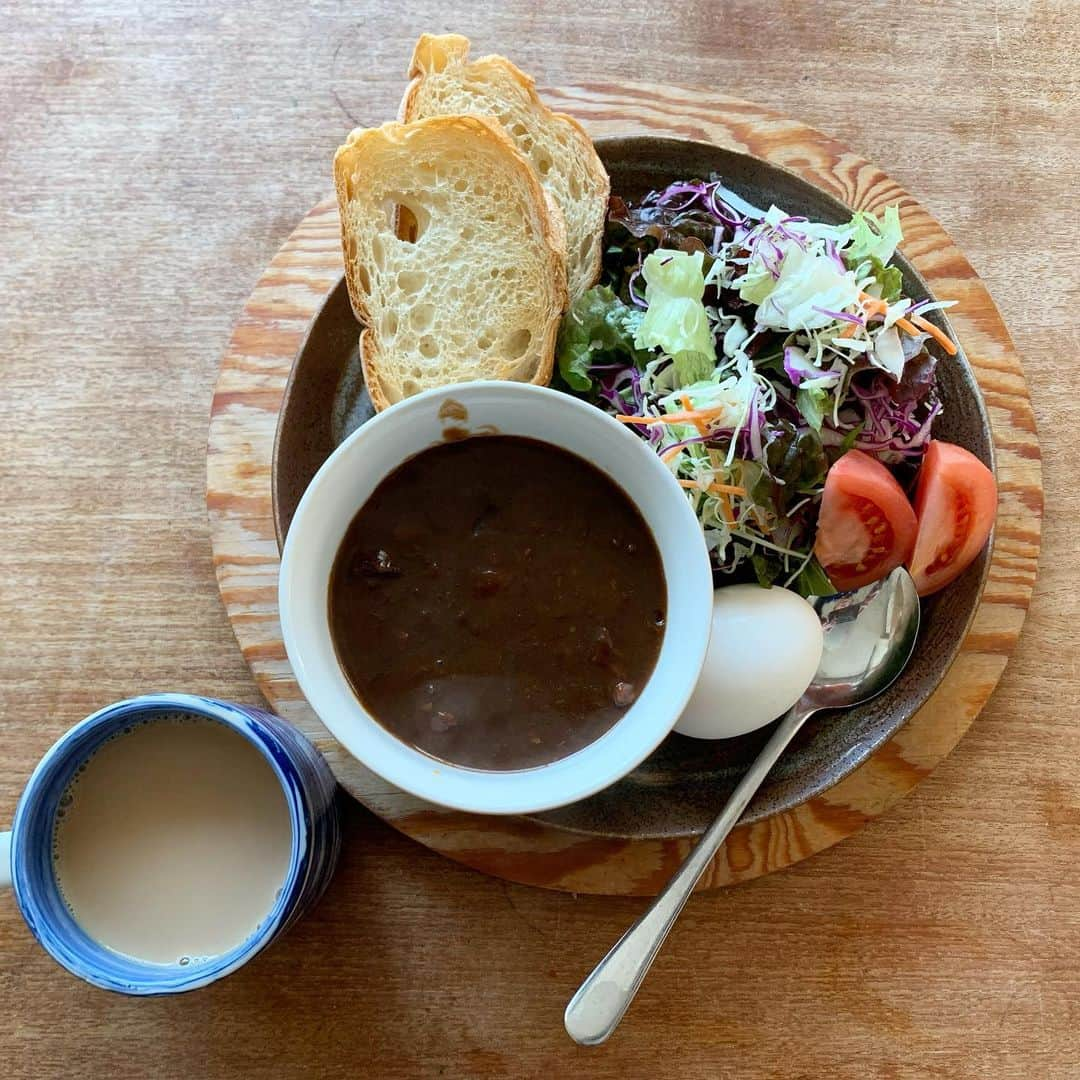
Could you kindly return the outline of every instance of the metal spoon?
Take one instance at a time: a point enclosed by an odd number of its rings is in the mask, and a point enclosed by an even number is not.
[[[900,567],[883,580],[855,591],[811,600],[824,626],[824,650],[816,676],[800,700],[789,710],[722,810],[663,891],[589,975],[567,1006],[563,1019],[568,1034],[581,1045],[595,1045],[605,1042],[618,1025],[691,892],[778,758],[809,717],[820,710],[847,708],[863,703],[885,690],[904,669],[912,653],[920,623],[919,602],[912,578]]]

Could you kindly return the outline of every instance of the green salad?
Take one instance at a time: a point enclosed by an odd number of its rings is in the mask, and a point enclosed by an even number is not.
[[[632,206],[612,197],[607,220],[602,282],[581,296],[563,320],[556,352],[563,388],[588,398],[647,439],[687,493],[702,524],[718,582],[748,580],[784,585],[808,596],[851,586],[829,575],[815,556],[820,505],[829,469],[853,448],[875,459],[907,487],[929,444],[931,427],[942,409],[934,368],[942,354],[954,355],[957,347],[926,315],[949,304],[905,297],[901,270],[889,263],[902,237],[897,209],[856,213],[845,224],[829,225],[789,214],[774,206],[762,212],[714,181],[678,182]]]

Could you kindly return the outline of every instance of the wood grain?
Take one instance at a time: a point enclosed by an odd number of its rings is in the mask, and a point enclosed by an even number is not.
[[[711,92],[650,84],[617,83],[554,88],[547,97],[585,121],[594,135],[643,133],[699,139],[752,154],[793,170],[858,209],[900,204],[905,235],[904,251],[939,296],[960,301],[950,315],[988,406],[1000,493],[994,553],[983,598],[957,660],[928,702],[890,742],[840,784],[802,806],[734,830],[698,887],[711,888],[757,877],[806,858],[860,829],[918,783],[955,745],[993,690],[1019,634],[1035,580],[1042,507],[1040,452],[1021,363],[986,287],[937,221],[886,174],[828,136],[771,110]],[[341,749],[304,700],[286,658],[276,611],[277,557],[270,486],[270,468],[277,417],[293,357],[308,325],[342,272],[336,203],[326,199],[307,215],[276,255],[248,300],[223,361],[212,410],[208,449],[208,500],[215,565],[223,599],[243,651],[259,685],[277,712],[302,729],[328,758],[342,786],[370,809],[413,838],[474,868],[519,882],[574,892],[652,894],[662,887],[694,839],[622,840],[585,836],[532,820],[483,817],[435,808],[389,786]]]
[[[256,704],[262,699],[235,643],[213,572],[205,506],[207,416],[224,347],[247,295],[302,213],[330,189],[328,163],[345,130],[394,115],[417,30],[461,30],[479,51],[505,51],[546,84],[680,78],[763,103],[829,132],[879,165],[943,223],[994,295],[1024,360],[1043,449],[1047,508],[1040,571],[1024,633],[995,694],[957,747],[908,798],[828,852],[761,879],[692,899],[615,1041],[594,1053],[570,1045],[561,1028],[561,1008],[583,974],[642,908],[633,898],[578,897],[496,881],[428,851],[347,800],[345,860],[324,901],[276,947],[214,989],[175,999],[137,1002],[92,990],[66,975],[37,947],[10,900],[0,896],[0,1071],[14,1080],[54,1078],[526,1077],[833,1078],[1075,1078],[1080,1057],[1080,772],[1080,670],[1077,666],[1080,412],[1080,277],[1070,271],[1079,243],[1080,83],[1077,5],[1069,0],[946,0],[932,4],[703,2],[492,4],[385,3],[82,0],[33,5],[0,1],[0,296],[0,493],[0,733],[0,819],[9,819],[27,775],[50,742],[93,708],[135,692],[179,688]]]

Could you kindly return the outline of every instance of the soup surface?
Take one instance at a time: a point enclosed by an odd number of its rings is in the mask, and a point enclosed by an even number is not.
[[[357,513],[338,548],[329,586],[329,620],[340,664],[365,708],[393,735],[439,760],[484,770],[512,770],[542,765],[571,754],[598,738],[621,718],[651,676],[665,632],[666,585],[657,545],[638,510],[617,484],[585,460],[548,444],[520,437],[492,435],[452,441],[421,452],[387,476]]]

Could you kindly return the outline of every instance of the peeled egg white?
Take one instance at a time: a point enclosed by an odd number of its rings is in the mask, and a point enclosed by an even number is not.
[[[823,651],[823,631],[814,607],[798,595],[780,587],[766,588],[750,584],[725,587],[715,590],[711,639],[697,687],[674,730],[682,734],[703,739],[730,738],[764,726],[781,716],[799,699],[816,674]]]

